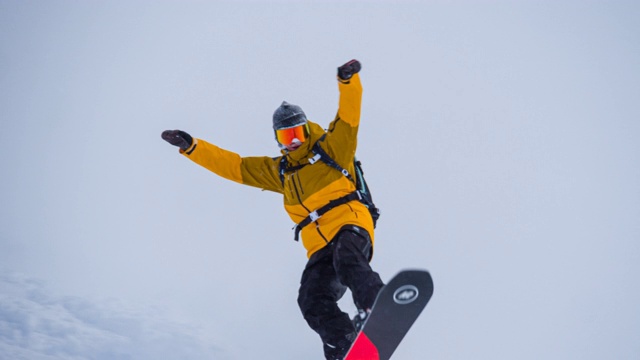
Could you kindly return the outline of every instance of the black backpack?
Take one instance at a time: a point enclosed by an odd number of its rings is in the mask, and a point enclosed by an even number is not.
[[[346,169],[343,168],[322,149],[319,143],[324,140],[326,133],[312,146],[313,157],[308,160],[311,165],[318,161],[322,161],[329,166],[337,170],[354,183],[356,187],[356,191],[337,199],[331,201],[325,205],[314,211],[295,227],[295,240],[298,241],[301,229],[306,226],[315,221],[327,212],[336,207],[347,203],[354,200],[358,200],[364,204],[368,209],[372,217],[375,229],[377,221],[380,216],[380,210],[374,205],[372,195],[364,177],[361,162],[354,158],[355,179]],[[280,179],[284,185],[284,174],[289,171],[294,171],[305,165],[287,168],[287,163],[286,156],[282,156],[279,167]]]

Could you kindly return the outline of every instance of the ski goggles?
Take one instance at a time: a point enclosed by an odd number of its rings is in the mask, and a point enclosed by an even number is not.
[[[309,135],[309,129],[308,124],[304,124],[288,128],[275,130],[276,140],[281,144],[285,146],[292,144],[295,139],[296,139],[302,143],[306,141]]]

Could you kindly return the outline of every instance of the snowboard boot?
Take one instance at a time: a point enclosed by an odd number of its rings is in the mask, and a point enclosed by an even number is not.
[[[371,312],[371,310],[370,309],[366,310],[358,309],[358,312],[352,320],[352,324],[353,324],[357,334],[360,331],[364,326],[368,317]]]
[[[334,341],[335,344],[327,342],[324,343],[324,352],[326,360],[343,360],[350,348],[352,344],[356,337],[356,332],[347,335],[341,339]]]

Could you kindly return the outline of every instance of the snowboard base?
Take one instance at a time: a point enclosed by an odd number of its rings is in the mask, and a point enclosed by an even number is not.
[[[404,270],[399,273],[386,285],[382,289],[378,295],[371,311],[362,329],[357,336],[344,360],[388,360],[391,356],[429,301],[433,293],[433,283],[430,273],[424,270]]]

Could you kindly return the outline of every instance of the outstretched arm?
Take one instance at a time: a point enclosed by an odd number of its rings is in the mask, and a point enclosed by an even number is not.
[[[195,139],[185,132],[180,130],[167,130],[162,133],[162,138],[171,144],[180,147],[180,153],[187,157],[194,162],[224,178],[238,183],[276,192],[282,193],[282,186],[278,172],[279,167],[277,160],[269,157],[241,157],[235,153],[221,148],[202,139]]]

